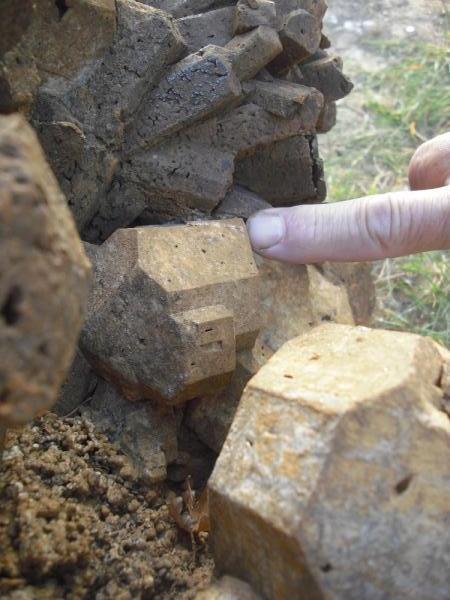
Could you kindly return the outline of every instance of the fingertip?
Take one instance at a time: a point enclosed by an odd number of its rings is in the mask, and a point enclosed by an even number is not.
[[[416,151],[410,161],[408,173],[409,181],[411,190],[421,190],[438,188],[449,184],[450,176],[450,133],[445,133],[430,140],[421,145]]]
[[[278,213],[270,211],[260,211],[248,219],[247,224],[247,228],[251,244],[255,251],[266,251],[280,243],[284,237],[286,229],[284,220]]]

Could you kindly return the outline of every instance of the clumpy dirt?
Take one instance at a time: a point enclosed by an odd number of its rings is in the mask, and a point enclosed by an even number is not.
[[[62,419],[49,413],[21,431],[8,433],[3,460],[0,464],[0,597],[4,599],[31,600],[44,598],[137,600],[141,599],[188,600],[194,598],[197,592],[208,585],[212,577],[213,565],[205,536],[193,552],[189,537],[177,527],[169,515],[166,503],[167,489],[157,488],[144,480],[134,471],[126,457],[97,432],[89,421],[80,417]]]

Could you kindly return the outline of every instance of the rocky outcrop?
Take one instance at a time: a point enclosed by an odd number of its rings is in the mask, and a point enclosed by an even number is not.
[[[56,399],[60,385],[73,358],[78,335],[82,324],[90,277],[90,267],[63,195],[46,161],[33,131],[19,115],[0,116],[0,392],[0,428],[21,425],[47,410]]]
[[[96,244],[106,239],[116,230],[139,222],[156,224],[210,217],[238,183],[270,204],[317,202],[325,198],[325,186],[314,133],[333,125],[333,101],[349,91],[351,85],[342,74],[340,61],[325,54],[321,29],[326,3],[298,0],[180,1],[89,0],[53,3],[49,0],[36,0],[28,20],[21,18],[14,3],[8,2],[6,23],[18,23],[4,32],[5,52],[0,68],[0,104],[6,110],[22,109],[36,127],[50,162],[67,197],[83,240]],[[267,172],[277,173],[273,180],[267,178]],[[49,43],[41,44],[44,35]]]
[[[450,444],[450,423],[443,407],[443,356],[432,340],[409,334],[329,324],[285,344],[248,384],[229,435],[210,480],[210,506],[213,549],[218,570],[246,579],[266,598],[311,598],[445,598],[449,583],[449,532],[442,526],[448,519]]]

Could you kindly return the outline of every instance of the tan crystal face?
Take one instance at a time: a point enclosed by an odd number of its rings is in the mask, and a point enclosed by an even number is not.
[[[95,268],[95,280],[86,322],[80,340],[81,349],[102,376],[116,385],[129,400],[151,399],[167,405],[179,404],[224,387],[229,381],[236,366],[236,352],[242,350],[251,350],[260,329],[259,292],[260,279],[242,219],[228,219],[220,221],[201,221],[187,225],[153,226],[120,229],[100,246],[85,244]]]

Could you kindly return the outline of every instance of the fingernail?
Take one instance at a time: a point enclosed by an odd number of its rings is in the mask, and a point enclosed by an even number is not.
[[[283,239],[285,231],[285,226],[284,221],[279,215],[269,214],[261,212],[250,218],[247,223],[247,226],[250,239],[252,245],[255,250],[266,250],[277,244]]]

